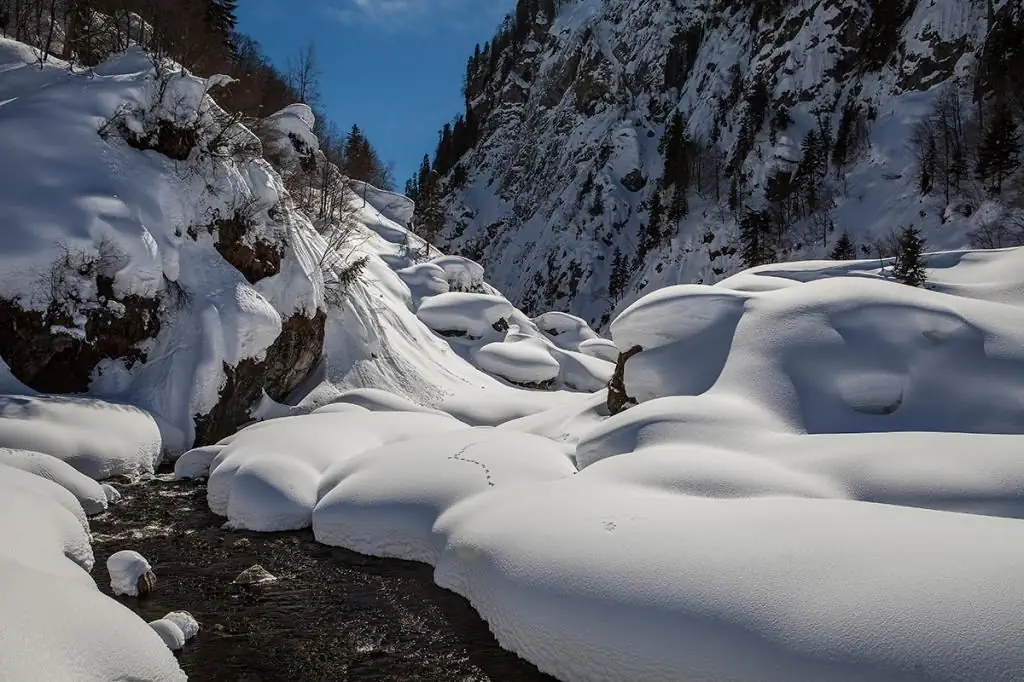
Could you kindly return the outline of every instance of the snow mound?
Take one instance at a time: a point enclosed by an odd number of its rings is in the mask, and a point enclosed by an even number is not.
[[[785,681],[797,679],[904,679],[909,671],[936,680],[984,679],[1012,680],[1024,664],[1024,654],[1015,643],[1024,619],[1016,576],[1024,567],[1024,529],[1019,521],[835,500],[780,498],[707,499],[618,482],[601,481],[587,470],[572,479],[470,499],[441,518],[435,530],[450,537],[435,573],[437,583],[468,597],[504,645],[560,679],[650,680],[713,679]]]
[[[464,335],[478,339],[494,333],[496,324],[503,320],[507,321],[512,315],[514,310],[511,304],[501,296],[460,292],[451,292],[424,299],[417,312],[417,317],[428,327],[439,334],[451,336]]]
[[[107,568],[110,578],[111,588],[115,595],[119,595],[134,597],[139,596],[138,584],[140,579],[153,569],[148,561],[140,553],[130,550],[122,550],[110,556],[107,561]]]
[[[580,346],[585,342],[599,340],[599,335],[591,329],[588,323],[581,318],[561,312],[547,312],[534,319],[533,322],[544,335],[555,343],[561,349],[573,351],[581,351]]]
[[[643,298],[612,323],[612,333],[618,348],[643,347],[625,366],[625,391],[640,402],[671,395],[746,396],[796,429],[812,433],[931,431],[982,433],[1024,433],[1020,407],[1024,382],[1024,312],[1020,307],[961,297],[869,278],[808,278],[806,282],[777,289],[743,293],[717,287],[675,286]]]
[[[94,562],[87,519],[80,505],[70,492],[53,482],[25,471],[0,464],[0,492],[4,496],[0,507],[4,520],[0,528],[0,539],[4,543],[0,556],[34,569],[73,579],[90,586],[92,582],[83,571],[91,571]]]
[[[467,258],[453,255],[445,255],[433,259],[429,261],[443,270],[452,291],[459,292],[482,292],[487,288],[484,279],[485,271],[483,266]]]
[[[94,515],[105,511],[108,505],[108,497],[103,487],[93,479],[81,473],[68,463],[50,455],[38,452],[0,447],[0,464],[20,469],[54,482],[74,495],[86,515]]]
[[[325,476],[335,484],[319,501],[313,515],[313,529],[318,541],[377,556],[396,557],[435,564],[444,547],[445,538],[433,529],[438,517],[459,502],[477,495],[489,495],[494,489],[510,488],[572,476],[575,469],[565,450],[551,441],[534,435],[484,428],[475,428],[406,440],[358,455],[335,467]]]
[[[170,620],[163,618],[149,623],[150,627],[157,633],[169,650],[178,651],[184,647],[186,640],[184,633],[178,624]]]
[[[333,466],[363,452],[394,442],[427,434],[464,429],[465,425],[445,415],[403,412],[371,412],[360,408],[357,412],[322,412],[278,419],[253,425],[224,442],[225,446],[213,459],[208,487],[208,501],[213,512],[226,517],[233,528],[261,531],[281,531],[305,528],[311,524],[313,509],[325,491],[334,486],[324,476]]]
[[[200,632],[200,625],[189,611],[176,611],[167,614],[163,619],[175,623],[181,630],[185,636],[186,640],[194,638]]]
[[[111,680],[146,680],[150,682],[182,682],[187,679],[171,652],[152,629],[129,609],[104,595],[92,586],[85,587],[68,580],[56,580],[45,573],[29,570],[0,557],[0,575],[4,588],[4,598],[0,600],[0,656],[4,678],[14,680],[73,680],[85,682],[107,682]]]
[[[396,273],[409,288],[415,302],[424,298],[450,292],[450,286],[443,269],[432,263],[422,263],[396,271]]]
[[[559,376],[561,366],[544,346],[532,338],[511,343],[497,342],[485,345],[473,353],[473,360],[482,370],[517,384],[544,384],[552,381]]]
[[[62,460],[90,478],[98,480],[120,475],[133,477],[153,473],[161,458],[162,443],[160,431],[155,421],[148,413],[136,408],[83,397],[34,396],[0,396],[0,447],[42,452]]]
[[[619,350],[613,341],[601,338],[586,340],[580,343],[578,349],[580,353],[612,363],[616,363],[619,355]]]
[[[174,472],[175,478],[179,480],[205,478],[209,476],[210,468],[215,458],[225,446],[215,445],[196,448],[188,451],[175,461]]]

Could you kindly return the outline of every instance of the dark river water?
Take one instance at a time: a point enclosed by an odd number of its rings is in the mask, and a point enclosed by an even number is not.
[[[125,499],[105,514],[91,520],[95,541],[96,581],[109,595],[109,580],[104,563],[109,555],[121,549],[134,549],[150,560],[158,579],[155,594],[145,600],[121,600],[149,622],[175,610],[189,610],[201,624],[201,633],[180,652],[179,662],[192,680],[268,681],[343,680],[505,681],[528,682],[553,679],[538,672],[532,665],[499,648],[489,630],[464,599],[433,585],[431,567],[411,562],[377,559],[317,544],[309,531],[279,535],[221,531],[222,520],[207,510],[204,484],[175,482],[161,478],[138,484],[115,484]],[[231,584],[237,575],[257,562],[280,579],[276,583],[257,587]]]

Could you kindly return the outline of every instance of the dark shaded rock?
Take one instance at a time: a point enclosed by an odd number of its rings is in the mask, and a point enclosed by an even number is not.
[[[101,295],[105,296],[107,304],[84,308],[81,312],[85,316],[84,335],[75,333],[76,323],[59,305],[52,305],[45,313],[24,310],[14,301],[0,299],[0,353],[18,380],[34,389],[48,393],[87,392],[94,371],[101,360],[109,358],[120,359],[128,368],[146,360],[146,354],[137,347],[140,342],[155,337],[160,329],[159,304],[158,300],[132,296],[115,300],[112,289],[112,281],[98,276],[97,281]]]
[[[503,333],[508,331],[510,327],[508,319],[502,318],[495,322],[492,326],[495,331]]]
[[[209,414],[196,416],[196,447],[213,444],[232,434],[242,425],[250,420],[249,410],[261,398],[264,391],[274,400],[283,400],[315,367],[321,356],[324,341],[326,314],[321,310],[310,319],[299,313],[284,321],[280,336],[266,352],[264,361],[249,359],[243,361],[236,367],[224,366],[227,379],[218,404]]]
[[[187,159],[198,143],[198,130],[193,127],[181,126],[171,121],[161,120],[157,122],[156,128],[147,135],[138,135],[122,124],[119,128],[122,137],[129,146],[142,151],[152,150],[160,153],[174,160],[183,161]]]
[[[644,350],[641,346],[635,346],[619,356],[613,376],[609,385],[607,407],[612,415],[616,415],[637,404],[635,399],[628,396],[624,383],[624,375],[626,362],[631,358]]]
[[[140,577],[137,583],[138,598],[145,598],[154,592],[157,583],[157,579],[155,575],[152,571],[148,571]]]
[[[647,184],[647,179],[639,168],[634,168],[633,170],[621,179],[621,184],[628,190],[635,193],[643,189]]]
[[[250,244],[245,243],[244,237],[252,228],[252,223],[237,211],[232,217],[216,221],[212,227],[217,236],[215,247],[222,257],[243,274],[251,284],[279,273],[283,254],[283,246],[257,238]]]

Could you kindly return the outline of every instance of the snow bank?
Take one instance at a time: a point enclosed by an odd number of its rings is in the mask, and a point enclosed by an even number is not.
[[[153,473],[160,460],[162,445],[160,432],[154,419],[147,413],[134,407],[81,397],[35,396],[0,396],[0,447],[43,452],[62,460],[92,479],[102,479],[121,475],[133,477]]]
[[[232,527],[260,531],[279,531],[305,528],[311,524],[313,509],[331,483],[325,476],[333,466],[363,452],[394,442],[426,434],[464,429],[464,424],[445,415],[403,412],[371,412],[361,409],[357,411],[335,412],[331,410],[259,423],[224,441],[225,448],[213,459],[208,487],[208,501],[213,512],[227,518]]]
[[[870,278],[810,278],[804,283],[754,293],[707,287],[671,287],[640,300],[611,325],[616,346],[645,348],[625,365],[626,392],[640,402],[671,395],[746,396],[794,427],[814,433],[905,431],[950,431],[988,433],[1024,433],[1017,396],[1024,381],[1024,312],[1020,307],[934,292]]]
[[[1024,567],[1024,529],[1018,521],[831,500],[780,498],[708,499],[630,485],[595,481],[586,471],[571,480],[474,498],[440,519],[437,529],[450,537],[435,574],[439,584],[467,596],[505,646],[537,664],[544,671],[564,680],[677,680],[681,679],[790,680],[908,679],[915,674],[938,680],[983,679],[1012,680],[1024,666],[1024,653],[1015,643],[1024,619],[1016,577]]]
[[[173,655],[154,631],[130,610],[91,587],[85,587],[73,581],[55,579],[46,573],[27,569],[0,557],[0,575],[4,588],[4,597],[0,601],[0,655],[4,678],[14,680],[80,680],[84,682],[106,682],[117,679],[134,679],[152,682],[183,682],[186,678]]]
[[[44,476],[56,472],[65,482],[76,480],[48,460],[38,463],[41,475],[0,463],[0,586],[0,678],[15,680],[79,680],[99,682],[116,679],[142,679],[160,682],[185,680],[185,676],[159,638],[134,613],[98,591],[88,572],[94,565],[87,520],[78,500],[68,489]]]
[[[0,447],[0,464],[20,469],[54,482],[74,495],[84,512],[89,515],[98,514],[106,510],[108,503],[108,497],[102,486],[93,479],[83,474],[66,462],[50,455],[38,452]]]
[[[426,436],[399,442],[355,456],[333,468],[326,477],[336,483],[321,498],[313,513],[313,529],[318,541],[377,556],[397,557],[435,564],[444,547],[444,537],[433,530],[437,517],[459,502],[476,495],[486,495],[494,490],[569,477],[576,471],[564,449],[549,440],[528,434],[477,428]]]
[[[578,349],[580,353],[612,363],[616,363],[619,355],[619,350],[613,341],[601,338],[586,340],[580,343]]]

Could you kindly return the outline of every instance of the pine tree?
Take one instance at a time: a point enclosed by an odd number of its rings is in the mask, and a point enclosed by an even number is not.
[[[856,247],[847,232],[843,232],[840,238],[830,256],[832,260],[855,260],[857,257]]]
[[[611,269],[609,285],[609,294],[612,299],[616,301],[619,299],[625,284],[625,279],[627,276],[627,267],[624,257],[620,248],[617,245],[614,250]]]
[[[898,255],[896,264],[893,270],[894,277],[902,283],[910,286],[919,287],[925,284],[927,280],[927,275],[923,259],[925,244],[919,230],[911,226],[904,229],[900,234],[898,240]]]
[[[742,246],[742,257],[747,267],[753,267],[774,261],[771,245],[771,214],[767,211],[748,211],[741,221],[740,239]]]
[[[991,189],[994,194],[999,194],[1002,190],[1003,182],[1020,167],[1021,142],[1018,128],[1013,113],[1006,103],[998,103],[988,120],[988,124],[978,148],[976,174],[984,182],[992,181]]]

